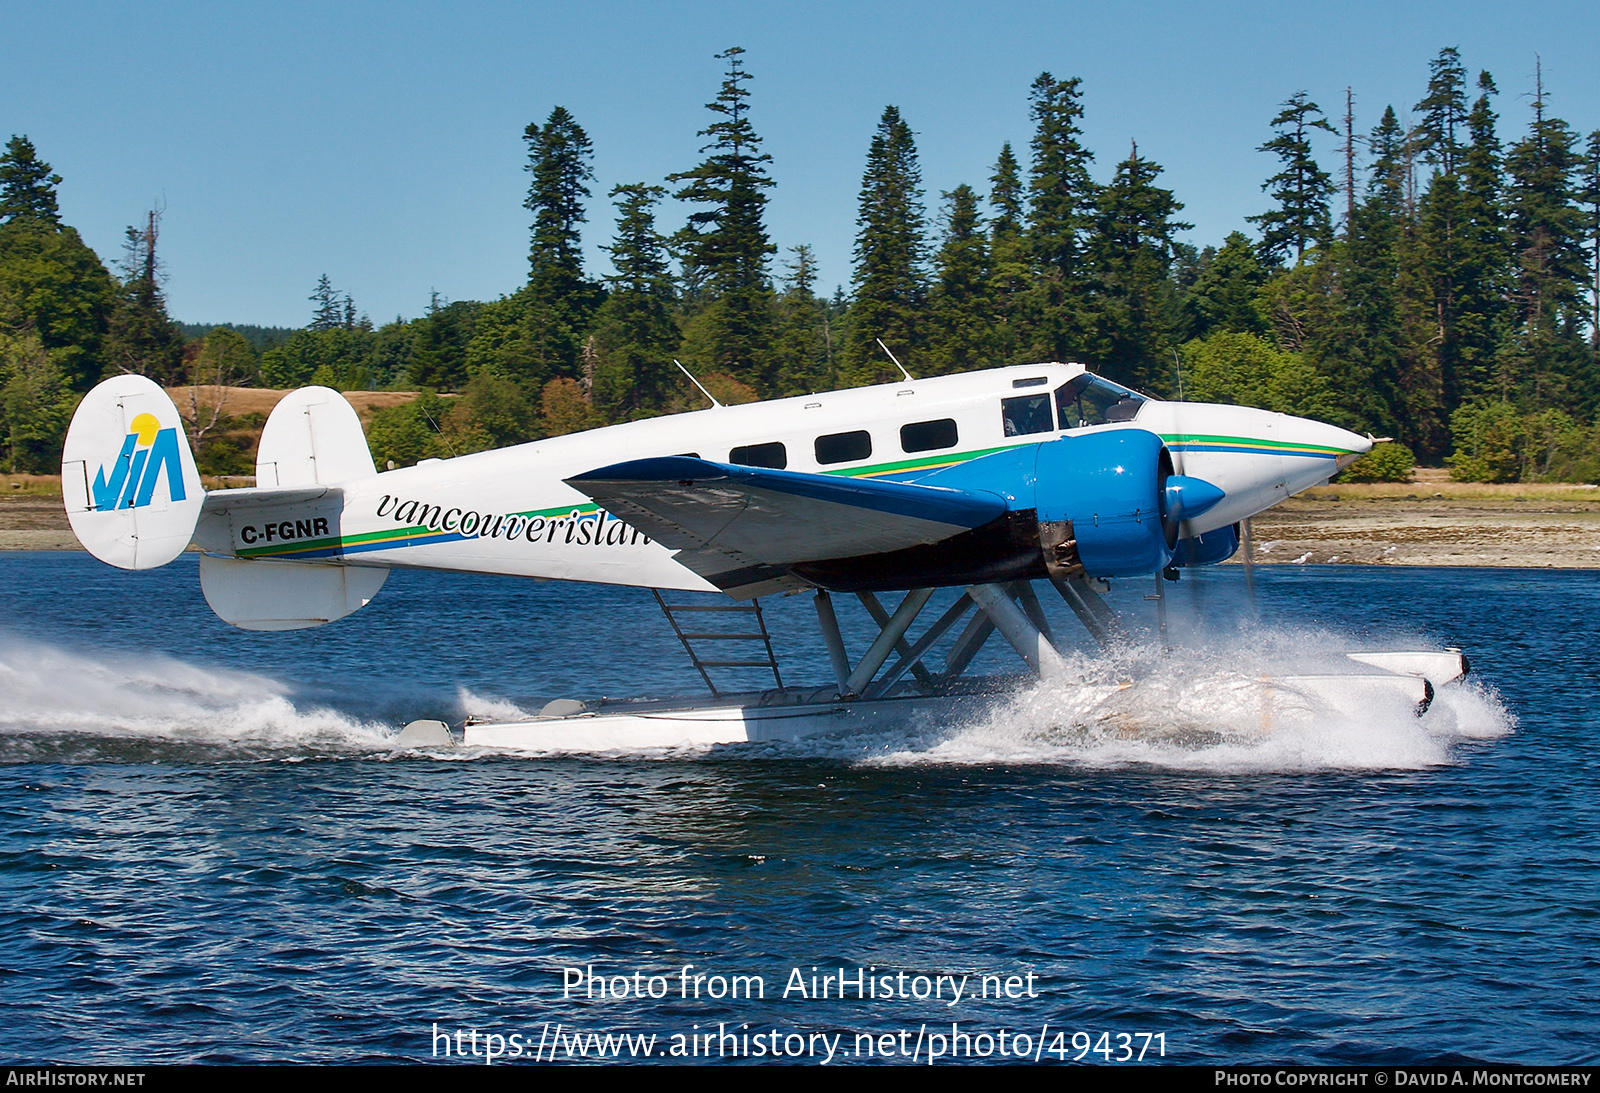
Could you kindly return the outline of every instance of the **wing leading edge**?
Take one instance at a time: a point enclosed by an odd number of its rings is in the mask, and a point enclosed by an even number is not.
[[[791,572],[793,566],[895,552],[940,543],[997,521],[1007,513],[1007,499],[989,490],[948,488],[731,465],[687,457],[660,457],[620,463],[566,479],[567,483],[664,545],[680,550],[676,560],[736,597],[743,598],[813,584]]]

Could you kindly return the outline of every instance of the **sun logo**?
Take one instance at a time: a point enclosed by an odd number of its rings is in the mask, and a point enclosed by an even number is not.
[[[133,420],[109,474],[104,466],[97,471],[93,485],[94,509],[101,511],[142,507],[151,504],[163,468],[165,469],[169,495],[173,502],[186,500],[180,449],[176,428],[161,429],[159,420],[151,413],[140,413]]]

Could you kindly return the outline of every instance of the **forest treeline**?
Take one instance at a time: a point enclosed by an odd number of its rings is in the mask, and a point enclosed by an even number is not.
[[[1537,77],[1526,127],[1502,137],[1496,83],[1486,71],[1471,79],[1456,49],[1441,50],[1418,85],[1419,99],[1358,130],[1351,93],[1330,112],[1297,91],[1264,128],[1264,207],[1251,226],[1201,250],[1180,240],[1183,204],[1161,182],[1162,168],[1132,145],[1099,183],[1084,137],[1081,81],[1041,74],[1028,89],[1032,128],[1026,147],[1003,143],[988,177],[930,195],[923,185],[911,123],[887,106],[866,150],[850,287],[821,294],[809,246],[775,247],[763,217],[774,170],[752,120],[751,75],[738,48],[726,50],[699,163],[663,180],[614,186],[607,275],[585,270],[581,244],[594,183],[590,137],[562,106],[526,128],[531,226],[528,281],[493,302],[434,300],[423,317],[376,326],[324,275],[311,296],[311,322],[299,331],[220,326],[191,339],[165,313],[156,211],[130,229],[113,272],[58,217],[55,174],[26,137],[13,137],[0,160],[0,435],[11,470],[53,471],[75,401],[105,374],[136,371],[162,383],[420,389],[424,397],[376,416],[369,435],[376,458],[401,464],[704,405],[673,364],[678,358],[726,403],[885,381],[899,375],[879,341],[921,376],[1043,360],[1080,361],[1112,380],[1165,397],[1265,406],[1388,437],[1466,481],[1600,478],[1600,131],[1582,138],[1554,112]],[[250,453],[227,441],[227,424],[196,413],[192,427],[203,468],[247,474]],[[668,198],[689,206],[687,226],[669,236],[657,228],[657,211]]]

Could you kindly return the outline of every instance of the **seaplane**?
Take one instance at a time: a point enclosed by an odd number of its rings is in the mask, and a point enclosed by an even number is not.
[[[741,405],[709,407],[379,472],[354,409],[337,391],[314,385],[289,393],[273,409],[259,441],[254,488],[204,490],[177,407],[157,384],[131,373],[103,380],[78,406],[63,446],[63,500],[75,536],[98,560],[132,571],[163,566],[193,546],[205,600],[220,619],[246,630],[275,631],[321,626],[353,614],[378,594],[392,568],[434,569],[650,588],[712,698],[598,703],[559,698],[527,718],[410,723],[397,736],[398,745],[583,752],[789,740],[821,733],[853,733],[921,715],[952,723],[1012,688],[963,674],[996,632],[1020,657],[1024,682],[1067,671],[1036,589],[1053,588],[1100,646],[1127,640],[1126,628],[1102,597],[1110,581],[1155,577],[1156,589],[1188,567],[1215,565],[1234,556],[1252,517],[1333,475],[1370,449],[1373,439],[1321,422],[1240,406],[1164,401],[1105,380],[1075,363],[1039,363],[902,381]],[[1466,659],[1452,650],[1351,654],[1335,668],[1272,683],[1281,691],[1344,704],[1354,716],[1376,695],[1426,709],[1436,687],[1464,678]],[[809,594],[833,679],[807,686],[785,685],[761,608],[763,596]],[[877,636],[852,658],[839,625],[834,598],[852,596],[871,614]],[[756,691],[719,690],[715,671],[768,669],[776,686]],[[960,590],[954,603],[912,633],[940,589]]]

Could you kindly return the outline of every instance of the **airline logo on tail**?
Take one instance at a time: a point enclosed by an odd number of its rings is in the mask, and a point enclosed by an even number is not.
[[[159,420],[151,413],[140,413],[134,419],[109,472],[103,465],[96,473],[92,488],[94,509],[100,511],[145,507],[151,503],[164,468],[169,498],[175,503],[186,499],[183,468],[180,456],[181,446],[175,427],[161,429]]]

